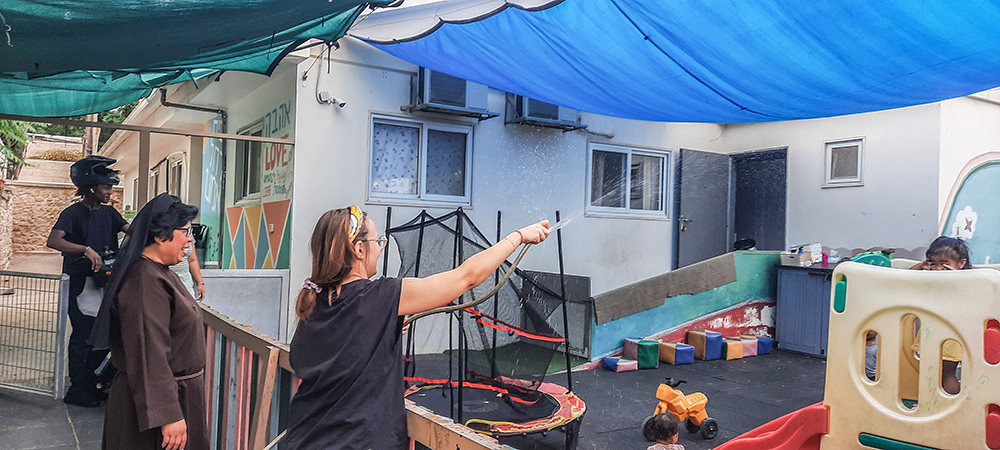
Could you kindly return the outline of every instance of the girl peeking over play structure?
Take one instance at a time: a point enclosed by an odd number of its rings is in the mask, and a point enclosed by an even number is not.
[[[325,212],[316,224],[311,240],[312,269],[298,297],[296,308],[299,323],[290,346],[290,362],[301,383],[291,403],[288,433],[282,449],[329,449],[340,448],[403,449],[409,446],[405,417],[401,341],[403,316],[443,306],[484,281],[523,243],[540,243],[549,235],[548,221],[544,220],[511,233],[494,245],[474,255],[453,270],[422,278],[380,278],[373,281],[379,256],[388,240],[378,234],[374,221],[356,205]]]
[[[973,268],[969,257],[969,249],[965,242],[957,238],[944,236],[940,236],[933,241],[925,252],[925,260],[911,267],[910,270],[946,270],[969,269]]]
[[[680,427],[680,423],[669,413],[661,413],[648,420],[645,425],[644,435],[651,436],[656,440],[656,444],[649,446],[646,450],[684,450],[683,445],[677,444]]]
[[[965,242],[957,238],[940,236],[931,243],[925,254],[926,259],[910,268],[914,270],[949,270],[972,269],[969,256],[969,249]],[[962,348],[955,340],[946,340],[942,348],[942,388],[948,393],[953,395],[958,393],[960,389],[960,381],[957,374],[959,365],[962,359]],[[915,330],[917,334],[911,349],[919,355],[920,345],[919,321]]]

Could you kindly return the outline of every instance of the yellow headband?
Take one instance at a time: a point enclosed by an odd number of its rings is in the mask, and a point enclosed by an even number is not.
[[[360,209],[357,205],[351,205],[349,208],[350,217],[349,226],[349,241],[352,242],[355,240],[360,232],[362,223],[362,213]]]

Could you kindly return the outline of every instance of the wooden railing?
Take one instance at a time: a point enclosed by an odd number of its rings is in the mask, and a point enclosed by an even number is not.
[[[262,450],[280,439],[285,420],[284,413],[297,383],[290,364],[288,346],[268,336],[262,335],[201,303],[207,339],[206,390],[206,403],[213,448],[232,450]],[[495,450],[509,449],[490,437],[482,435],[407,401],[407,425],[410,438],[432,449]]]

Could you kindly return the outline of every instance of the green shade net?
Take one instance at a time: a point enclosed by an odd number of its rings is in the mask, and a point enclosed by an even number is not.
[[[178,0],[170,2],[142,0],[51,0],[43,3],[29,0],[5,0],[0,6],[0,113],[46,117],[76,115],[104,111],[146,96],[154,89],[168,84],[201,78],[221,71],[234,70],[270,74],[283,56],[310,38],[332,41],[342,37],[360,13],[370,6],[383,6],[388,2],[369,2],[354,0]]]

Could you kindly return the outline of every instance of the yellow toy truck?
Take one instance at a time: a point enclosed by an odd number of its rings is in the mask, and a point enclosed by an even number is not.
[[[708,401],[707,397],[704,393],[698,392],[686,395],[676,387],[686,381],[682,380],[675,381],[669,376],[665,382],[659,385],[656,395],[659,401],[652,416],[647,417],[643,423],[644,437],[649,441],[656,440],[645,434],[645,424],[654,416],[668,411],[679,421],[683,421],[686,429],[690,433],[700,432],[704,439],[714,439],[718,432],[718,422],[709,416],[705,408]]]

